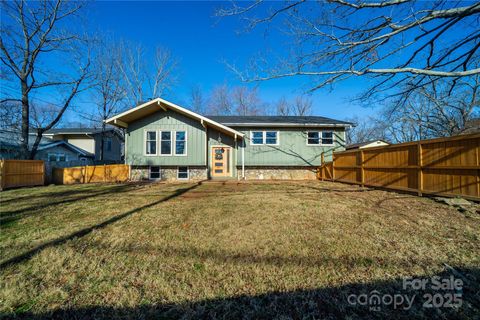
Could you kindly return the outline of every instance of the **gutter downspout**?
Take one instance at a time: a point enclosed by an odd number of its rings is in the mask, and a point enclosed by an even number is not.
[[[242,141],[243,142],[242,145],[242,155],[241,153],[242,161],[242,179],[245,180],[245,167],[244,156],[245,142],[245,138],[243,138]]]

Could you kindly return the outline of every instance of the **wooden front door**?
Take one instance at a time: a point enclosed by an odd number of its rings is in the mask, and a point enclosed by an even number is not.
[[[211,158],[211,177],[226,177],[231,176],[230,163],[231,151],[231,147],[212,147]]]

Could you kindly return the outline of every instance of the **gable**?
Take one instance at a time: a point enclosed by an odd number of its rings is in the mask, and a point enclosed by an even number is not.
[[[208,126],[237,138],[243,138],[243,134],[238,131],[199,114],[162,99],[158,98],[126,111],[120,114],[110,118],[105,121],[108,124],[117,126],[123,128],[127,128],[129,124],[138,120],[146,117],[157,112],[162,112],[172,111],[197,121],[204,127]]]

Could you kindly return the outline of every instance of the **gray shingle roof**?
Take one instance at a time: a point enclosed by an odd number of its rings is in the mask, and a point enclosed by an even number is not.
[[[317,126],[322,125],[334,125],[345,126],[352,125],[352,123],[319,116],[206,116],[207,118],[228,126],[238,126],[261,125],[276,126],[274,125],[306,126],[313,125]]]

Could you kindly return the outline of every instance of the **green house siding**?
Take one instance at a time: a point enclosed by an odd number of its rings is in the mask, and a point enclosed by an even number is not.
[[[206,157],[206,134],[205,130],[199,121],[190,118],[169,110],[170,111],[160,111],[129,124],[126,135],[126,163],[134,165],[178,166],[204,166]],[[144,142],[145,132],[149,130],[178,131],[186,131],[187,135],[187,155],[183,156],[169,155],[145,155],[145,140]]]
[[[231,160],[231,170],[234,177],[239,174],[237,168],[242,166],[242,150],[244,146],[244,166],[267,166],[271,167],[280,166],[302,167],[317,166],[321,164],[321,156],[324,152],[325,161],[331,161],[332,152],[344,150],[345,140],[345,131],[343,127],[333,128],[248,128],[234,128],[246,135],[244,141],[239,137],[236,143],[232,136],[219,131],[211,127],[205,129],[199,121],[172,111],[160,111],[151,115],[130,123],[127,129],[126,138],[126,163],[139,166],[206,166],[210,168],[210,159],[213,146],[227,146],[232,147]],[[145,155],[145,133],[149,130],[187,131],[187,156],[179,156]],[[317,146],[307,145],[307,131],[321,131],[334,131],[334,146]],[[278,131],[279,145],[252,145],[250,139],[250,133],[252,131]],[[157,145],[157,151],[161,148]]]
[[[332,156],[332,151],[339,151],[344,150],[345,140],[345,132],[343,128],[315,128],[235,128],[245,134],[245,166],[317,166],[321,164],[321,154],[325,151],[325,161],[330,161]],[[307,145],[307,131],[321,131],[334,131],[334,146],[317,146]],[[278,145],[252,145],[250,139],[250,131],[264,131],[278,131]],[[241,166],[241,157],[239,156],[237,160],[237,165]]]

